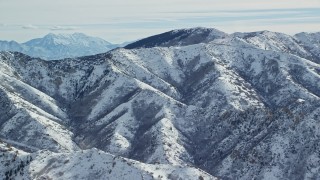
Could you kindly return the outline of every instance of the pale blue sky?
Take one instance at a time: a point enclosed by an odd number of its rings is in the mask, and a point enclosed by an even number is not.
[[[229,33],[236,32],[267,30],[282,32],[289,34],[294,34],[301,31],[312,32],[320,31],[320,0],[134,0],[26,0],[0,0],[0,40],[14,40],[21,42],[50,33],[65,33],[82,32],[86,34],[103,38],[108,41],[115,43],[133,40],[174,29],[202,26],[205,27],[213,27]]]

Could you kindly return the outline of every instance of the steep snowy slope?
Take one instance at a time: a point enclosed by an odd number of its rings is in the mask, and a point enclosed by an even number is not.
[[[15,51],[23,53],[33,57],[39,57],[48,60],[55,60],[59,59],[77,57],[102,53],[106,52],[122,45],[112,44],[100,38],[88,36],[82,33],[66,34],[53,34],[51,33],[41,38],[33,39],[24,43],[20,44],[14,41],[0,41],[0,50],[5,51]]]
[[[49,149],[53,151],[76,150],[78,148],[72,140],[72,132],[66,129],[63,125],[68,123],[68,118],[66,112],[60,108],[55,100],[42,92],[19,80],[18,75],[15,70],[5,64],[1,58],[0,65],[0,78],[1,82],[0,87],[1,116],[0,121],[1,128],[0,132],[0,136],[11,141],[15,141],[41,149]]]
[[[35,153],[28,153],[13,147],[10,144],[0,141],[0,150],[1,154],[0,159],[0,176],[4,179],[62,179],[116,179],[154,179],[197,179],[212,180],[216,179],[207,173],[197,168],[166,165],[147,164],[113,155],[96,149],[77,151],[70,153],[54,153],[50,151],[39,151]]]
[[[317,33],[300,33],[295,35],[294,38],[296,38],[299,44],[309,51],[312,55],[317,63],[320,63],[320,34],[319,32]]]
[[[0,138],[0,175],[1,179],[30,179],[29,173],[25,173],[25,171],[32,160],[32,156],[28,153],[11,146],[10,144],[4,142]]]
[[[28,153],[13,147],[9,144],[0,141],[0,150],[1,154],[0,159],[0,176],[4,179],[75,179],[112,179],[116,180],[121,179],[188,179],[197,179],[212,180],[217,179],[199,169],[191,167],[186,167],[167,165],[163,165],[147,164],[113,155],[96,149],[77,151],[70,153],[54,153],[50,151],[39,151],[35,153]]]
[[[67,178],[85,178],[93,174],[82,174],[77,171],[80,167],[89,168],[88,164],[99,164],[105,160],[112,159],[113,155],[124,157],[126,162],[137,162],[129,171],[136,175],[145,174],[145,178],[157,178],[148,172],[158,173],[159,168],[168,177],[177,166],[183,168],[175,171],[174,175],[185,175],[195,172],[195,176],[182,176],[188,179],[198,179],[200,174],[204,177],[213,178],[187,166],[197,167],[223,179],[301,179],[318,178],[319,170],[319,155],[320,67],[315,55],[294,38],[284,34],[268,32],[258,32],[250,35],[238,34],[216,37],[200,43],[182,44],[174,44],[177,40],[175,36],[159,46],[171,46],[160,47],[113,50],[107,53],[60,61],[45,61],[17,53],[3,52],[0,57],[1,83],[0,137],[16,147],[25,145],[23,151],[34,152],[38,149],[50,150],[36,153],[31,165],[39,165],[35,172],[24,172],[34,178],[47,177],[58,179],[60,175]],[[93,167],[98,178],[105,178],[107,167]],[[117,172],[118,167],[114,166],[111,173],[113,177],[125,178],[126,171]],[[68,157],[73,163],[61,166],[59,162]],[[190,30],[190,36],[197,36],[198,33]],[[68,169],[69,174],[63,171],[64,167]],[[96,157],[86,159],[81,156]],[[33,129],[28,123],[35,124]],[[25,131],[16,131],[22,127]],[[84,153],[80,149],[87,149]]]
[[[79,151],[67,154],[65,153],[54,153],[46,151],[40,152],[37,155],[34,161],[32,161],[29,167],[29,170],[33,179],[49,178],[50,179],[57,179],[61,178],[66,179],[108,179],[112,180],[127,179],[149,179],[147,180],[156,179],[196,179],[213,180],[214,178],[208,174],[198,169],[190,167],[185,168],[180,166],[164,165],[146,164],[136,161],[112,155],[96,149],[90,149],[92,150]]]

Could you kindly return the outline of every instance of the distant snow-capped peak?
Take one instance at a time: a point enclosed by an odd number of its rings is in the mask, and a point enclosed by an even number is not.
[[[15,51],[19,52],[35,57],[39,57],[48,60],[52,60],[92,55],[106,52],[117,47],[122,46],[121,44],[113,44],[100,38],[96,37],[89,36],[82,33],[64,34],[57,34],[49,33],[43,37],[30,40],[24,43],[19,43],[11,41],[0,41],[0,50],[7,51]]]
[[[50,33],[41,38],[39,38],[31,40],[23,44],[30,45],[72,45],[80,45],[87,46],[91,45],[95,43],[101,45],[109,46],[112,45],[111,43],[104,40],[100,38],[94,37],[89,36],[82,33],[64,34],[56,34]]]

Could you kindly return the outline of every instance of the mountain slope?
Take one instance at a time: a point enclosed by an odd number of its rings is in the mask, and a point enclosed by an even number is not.
[[[320,33],[299,33],[294,36],[295,39],[297,39],[298,43],[310,52],[312,57],[313,57],[314,61],[315,61],[318,63],[320,63],[320,54],[319,50],[320,44]]]
[[[101,163],[96,159],[109,159],[113,156],[103,152],[97,158],[81,159],[81,149],[87,149],[83,154],[90,156],[102,150],[117,156],[138,161],[133,171],[146,172],[148,168],[183,167],[179,174],[188,174],[189,169],[195,173],[202,173],[186,168],[190,166],[202,169],[214,176],[224,179],[301,179],[318,178],[320,164],[318,160],[320,111],[320,66],[315,57],[296,39],[284,34],[268,32],[257,32],[250,34],[235,34],[192,45],[127,49],[116,49],[107,53],[60,61],[46,61],[35,59],[20,53],[3,52],[0,57],[1,79],[1,108],[0,114],[1,126],[1,138],[15,146],[19,144],[33,146],[22,150],[33,152],[37,149],[48,149],[47,155],[34,155],[39,159],[30,163],[37,164],[50,165],[50,159],[62,159],[68,156],[74,163],[70,166],[52,166],[49,177],[55,178],[64,167],[77,174],[76,169],[88,162],[95,164]],[[35,122],[43,125],[36,129],[26,127],[24,131],[16,131],[21,127],[11,119],[17,113],[24,113],[28,122]],[[39,177],[45,175],[44,171],[37,169]],[[30,171],[24,174],[35,176]],[[177,38],[173,37],[170,41],[175,42]],[[126,172],[118,172],[115,177]],[[65,177],[74,177],[65,173]],[[165,170],[164,175],[171,172]],[[14,129],[10,133],[7,129]],[[195,179],[188,176],[184,178]]]
[[[0,173],[0,177],[8,179],[12,178],[17,179],[100,179],[127,179],[131,178],[138,179],[155,179],[159,178],[164,179],[196,179],[201,178],[207,180],[217,179],[198,169],[190,167],[183,167],[168,165],[159,165],[147,164],[113,155],[94,149],[81,151],[77,151],[70,153],[54,153],[50,151],[39,151],[35,153],[28,153],[10,146],[6,143],[0,143],[0,149],[3,155],[1,156]]]

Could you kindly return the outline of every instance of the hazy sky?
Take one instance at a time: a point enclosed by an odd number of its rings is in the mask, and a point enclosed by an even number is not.
[[[229,33],[236,32],[266,30],[282,32],[289,34],[293,34],[301,31],[312,32],[320,31],[320,0],[134,0],[21,0],[0,0],[0,40],[14,40],[21,42],[50,33],[65,33],[82,32],[86,34],[101,37],[108,41],[115,43],[134,40],[173,29],[202,26],[205,27],[213,27]]]

